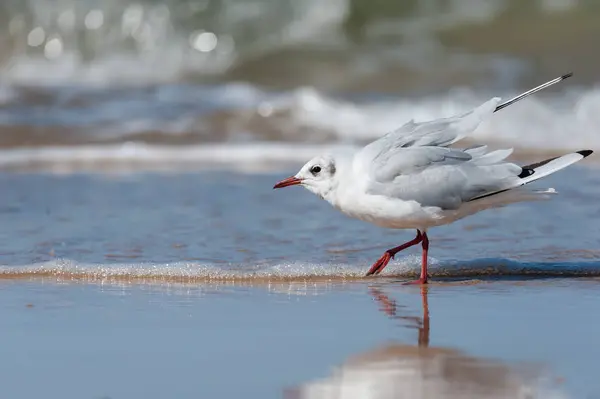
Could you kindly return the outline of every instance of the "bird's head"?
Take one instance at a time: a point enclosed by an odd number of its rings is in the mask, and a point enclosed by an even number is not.
[[[330,193],[336,188],[338,180],[340,163],[333,154],[327,154],[318,156],[310,160],[300,169],[298,173],[279,182],[272,188],[276,189],[296,185],[301,185],[313,193],[322,198],[327,198]]]

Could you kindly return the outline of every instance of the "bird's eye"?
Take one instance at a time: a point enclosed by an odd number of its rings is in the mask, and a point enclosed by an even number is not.
[[[318,174],[321,170],[321,167],[317,165],[314,166],[310,168],[310,172],[314,175]]]

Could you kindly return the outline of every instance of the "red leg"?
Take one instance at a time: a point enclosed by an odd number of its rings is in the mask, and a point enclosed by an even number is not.
[[[383,254],[381,258],[376,261],[369,270],[366,275],[367,276],[374,274],[378,274],[386,267],[389,262],[395,255],[397,253],[405,249],[415,245],[423,241],[423,236],[419,230],[417,230],[417,235],[414,239],[406,243],[394,248],[388,250]]]
[[[427,263],[428,257],[429,241],[426,233],[422,233],[422,264],[420,277],[418,280],[407,283],[408,284],[427,284],[428,280],[427,271]]]

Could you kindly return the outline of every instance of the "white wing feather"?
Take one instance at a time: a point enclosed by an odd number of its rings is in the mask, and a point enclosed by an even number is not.
[[[383,195],[404,200],[414,200],[425,206],[434,206],[446,209],[456,209],[464,202],[476,196],[518,185],[521,166],[503,161],[511,154],[512,149],[487,152],[487,146],[481,146],[464,149],[447,148],[452,144],[471,134],[483,120],[490,117],[500,102],[500,98],[493,98],[468,113],[455,117],[421,123],[409,122],[368,145],[356,154],[354,161],[355,172],[362,174],[368,182],[365,188],[367,192],[376,195]]]

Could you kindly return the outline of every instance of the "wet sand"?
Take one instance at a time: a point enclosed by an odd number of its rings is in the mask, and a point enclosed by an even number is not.
[[[120,282],[98,283],[5,280],[0,283],[3,324],[0,334],[2,358],[14,360],[0,363],[4,392],[11,392],[22,398],[46,397],[79,398],[159,398],[250,397],[273,398],[466,398],[530,398],[595,397],[600,391],[595,371],[600,352],[596,344],[600,326],[595,317],[600,289],[596,279],[558,279],[474,281],[432,284],[425,289],[401,285],[397,281],[280,282],[242,285],[222,284],[147,284]]]

